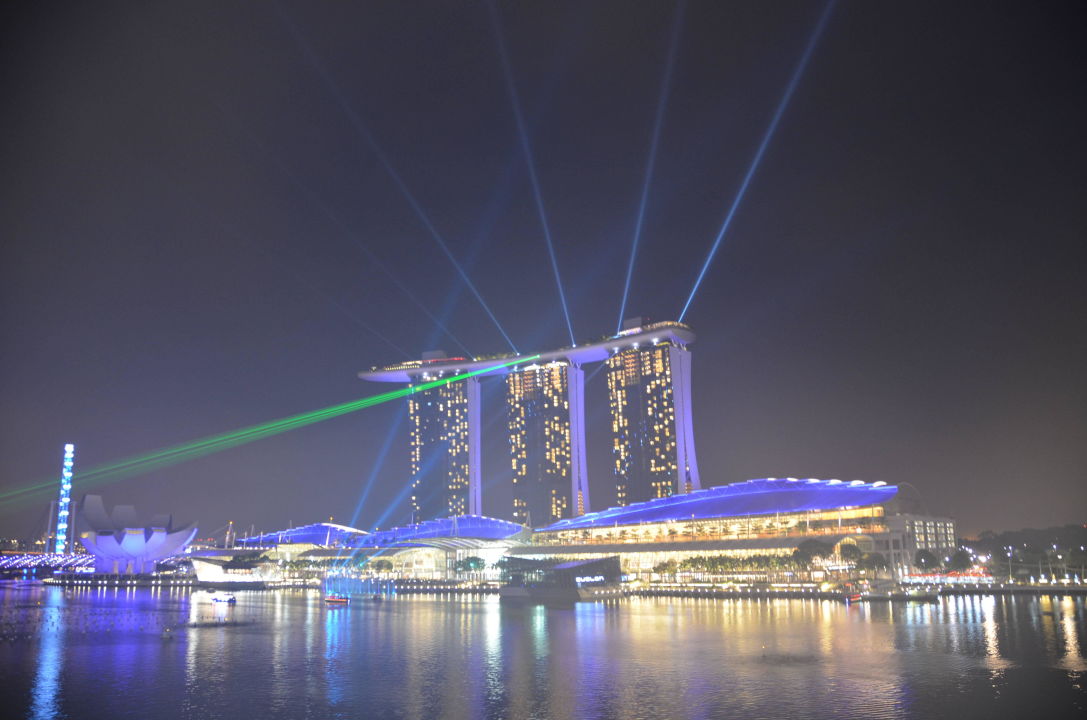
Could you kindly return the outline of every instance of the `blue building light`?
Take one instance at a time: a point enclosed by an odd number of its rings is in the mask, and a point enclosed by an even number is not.
[[[74,464],[74,444],[65,444],[57,507],[57,517],[54,553],[65,553],[67,547],[69,506]]]
[[[466,515],[453,518],[441,518],[370,533],[359,529],[330,523],[319,523],[266,533],[238,540],[238,545],[254,547],[268,547],[282,544],[303,543],[326,547],[360,548],[406,546],[425,544],[427,540],[453,538],[467,538],[487,540],[501,540],[525,531],[524,526],[508,521],[477,515]]]
[[[352,527],[331,523],[322,522],[264,533],[250,537],[238,539],[237,544],[242,546],[261,547],[269,547],[284,544],[310,544],[323,547],[346,546],[357,536],[367,535],[365,531]]]
[[[847,484],[837,480],[825,481],[810,479],[802,483],[796,478],[767,478],[721,486],[613,508],[559,521],[537,531],[541,532],[684,520],[705,520],[717,518],[837,509],[844,507],[860,507],[888,502],[897,494],[899,488],[883,483],[868,484],[858,480]]]
[[[368,534],[354,547],[380,547],[409,546],[415,544],[425,544],[427,540],[451,538],[468,538],[484,540],[503,540],[524,531],[525,527],[514,522],[478,515],[462,515],[464,516],[439,518]]]

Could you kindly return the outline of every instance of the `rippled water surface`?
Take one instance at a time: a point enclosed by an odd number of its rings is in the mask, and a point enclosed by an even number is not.
[[[82,590],[36,587],[0,589],[0,687],[5,717],[58,718],[633,718],[963,718],[1087,717],[1087,637],[1084,598],[946,598],[935,604],[847,606],[828,601],[632,599],[561,607],[509,607],[492,598],[443,599],[403,596],[380,603],[355,602],[351,607],[325,607],[316,593],[293,591],[238,593],[236,606],[215,605],[200,591]]]

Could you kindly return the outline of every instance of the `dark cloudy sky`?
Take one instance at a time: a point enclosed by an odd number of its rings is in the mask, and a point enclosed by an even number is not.
[[[509,347],[429,233],[365,136],[368,131],[520,350],[565,346],[568,339],[487,5],[475,2],[9,3],[2,18],[0,131],[0,482],[5,490],[56,476],[63,442],[76,442],[78,468],[390,389],[358,381],[356,371],[439,347],[485,354]],[[1087,238],[1087,67],[1081,3],[865,2],[839,3],[689,314],[693,329],[696,438],[704,486],[772,475],[912,482],[934,511],[957,517],[964,532],[1084,521],[1087,502],[1087,289],[1082,246]],[[623,2],[501,2],[498,10],[528,128],[575,334],[586,339],[614,331],[676,4]],[[686,6],[627,313],[672,320],[678,314],[823,6],[807,2],[713,2]],[[102,488],[107,499],[196,520],[209,533],[230,519],[265,530],[333,517],[347,522],[403,404],[392,403]],[[487,429],[485,513],[505,516],[508,497],[500,388],[492,380],[484,393]],[[612,493],[603,374],[588,388],[591,486],[598,509]],[[407,479],[407,434],[401,425],[357,525],[374,524]],[[0,508],[0,535],[31,534],[44,526],[48,497]]]

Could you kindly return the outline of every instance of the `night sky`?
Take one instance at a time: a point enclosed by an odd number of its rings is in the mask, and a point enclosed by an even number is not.
[[[436,349],[485,355],[511,349],[382,162],[396,173],[520,351],[549,349],[570,343],[487,4],[390,2],[361,3],[26,3],[3,10],[0,193],[0,491],[57,477],[64,442],[77,443],[76,469],[393,388],[357,380],[357,371]],[[1081,247],[1087,237],[1087,49],[1081,3],[845,3],[837,5],[686,318],[699,337],[693,349],[695,433],[703,486],[788,476],[913,483],[934,513],[956,517],[962,533],[1083,522],[1087,503],[1087,288]],[[498,10],[575,334],[580,341],[615,331],[677,5],[670,2],[501,2]],[[676,319],[824,6],[820,3],[690,2],[684,10],[626,315]],[[100,488],[106,500],[199,522],[202,537],[232,520],[264,531],[324,519],[349,522],[362,489],[376,467],[376,484],[355,525],[404,517],[384,511],[407,480],[407,426],[400,425],[379,467],[388,430],[405,412],[402,400]],[[485,382],[484,512],[508,516],[508,461],[500,381]],[[590,476],[595,510],[613,496],[604,373],[587,387]],[[44,529],[48,496],[0,508],[0,535],[31,535]]]

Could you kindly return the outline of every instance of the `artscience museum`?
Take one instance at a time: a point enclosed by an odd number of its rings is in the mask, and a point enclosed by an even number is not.
[[[84,498],[80,515],[83,523],[90,528],[80,534],[80,541],[87,550],[95,556],[95,572],[107,574],[140,574],[154,572],[157,561],[183,552],[196,535],[197,529],[193,523],[175,529],[171,515],[155,515],[148,524],[139,523],[134,506],[129,505],[116,505],[111,513],[107,513],[101,497],[96,495],[89,495]]]

